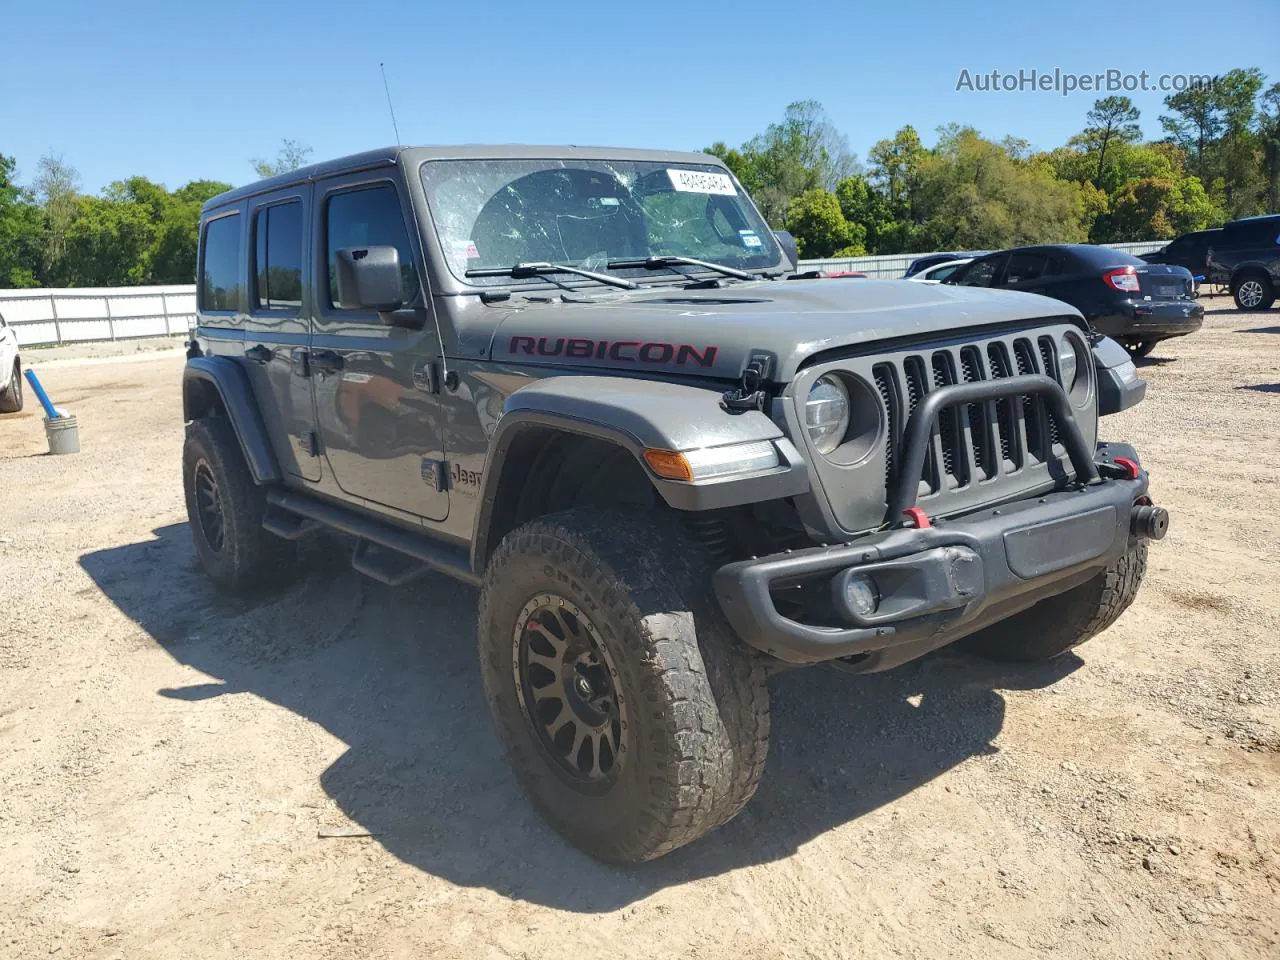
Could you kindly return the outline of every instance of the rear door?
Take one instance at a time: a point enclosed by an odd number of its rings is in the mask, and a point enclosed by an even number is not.
[[[309,305],[305,292],[309,287],[308,248],[311,184],[303,184],[250,201],[251,251],[249,314],[244,325],[245,364],[267,429],[284,470],[308,480],[319,480],[321,472],[307,353],[310,335]]]
[[[316,183],[313,267],[316,275],[310,359],[313,393],[321,446],[339,496],[357,498],[403,520],[443,520],[448,513],[442,416],[436,391],[440,348],[430,298],[426,296],[410,210],[400,185],[384,169],[341,176]],[[340,303],[336,280],[336,253],[341,248],[391,245],[399,251],[405,306],[391,315],[355,309]]]
[[[1019,251],[1011,254],[1000,285],[1007,288],[1027,292],[1042,294],[1046,293],[1051,276],[1049,268],[1049,253],[1042,251]]]

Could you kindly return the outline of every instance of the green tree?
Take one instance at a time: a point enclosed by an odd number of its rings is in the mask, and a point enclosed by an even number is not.
[[[1096,101],[1086,116],[1087,124],[1083,132],[1074,139],[1086,152],[1096,158],[1093,182],[1096,187],[1101,187],[1109,147],[1114,143],[1135,143],[1141,138],[1141,130],[1139,125],[1140,113],[1129,98],[1124,96],[1110,96]]]
[[[808,258],[828,257],[838,253],[844,256],[856,256],[865,253],[864,241],[865,231],[860,225],[848,223],[842,212],[840,202],[834,194],[820,188],[812,188],[790,202],[786,222],[787,228],[796,238],[800,256]]]
[[[157,237],[150,256],[151,283],[190,283],[195,279],[200,209],[203,202],[229,189],[230,185],[216,181],[202,180],[188,183],[174,191],[168,200],[163,217],[157,225]]]
[[[1267,89],[1260,99],[1259,112],[1259,137],[1263,159],[1262,163],[1265,186],[1265,201],[1263,205],[1267,212],[1280,212],[1280,81]]]
[[[283,138],[275,159],[271,161],[260,158],[251,159],[250,162],[256,174],[263,179],[296,170],[304,165],[312,152],[312,148],[294,139]]]
[[[42,254],[42,275],[50,281],[58,275],[60,262],[66,253],[68,232],[77,213],[79,184],[79,175],[74,167],[66,163],[60,155],[47,154],[39,159],[33,185],[33,190],[42,209],[45,226],[45,245]]]
[[[43,238],[43,224],[40,210],[16,183],[16,161],[12,158],[0,154],[0,287],[33,287],[38,285],[41,246]]]
[[[101,197],[79,197],[76,214],[67,232],[65,256],[59,265],[60,286],[104,286],[133,285],[147,282],[150,274],[150,254],[156,238],[156,227],[145,204]]]

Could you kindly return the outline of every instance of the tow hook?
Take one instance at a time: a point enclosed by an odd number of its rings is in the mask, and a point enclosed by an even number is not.
[[[1149,504],[1136,503],[1133,508],[1131,515],[1131,535],[1140,539],[1162,540],[1167,533],[1169,524],[1169,515],[1166,509]]]

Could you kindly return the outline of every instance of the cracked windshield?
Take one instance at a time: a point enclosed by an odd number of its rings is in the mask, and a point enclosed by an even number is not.
[[[778,266],[781,254],[773,236],[738,184],[718,166],[662,162],[602,162],[586,160],[451,160],[426,162],[421,173],[442,249],[452,274],[468,282],[511,283],[510,278],[467,277],[468,272],[538,262],[569,264],[592,270],[607,270],[612,261],[681,256],[739,269],[764,270]],[[646,274],[642,266],[619,269],[621,276]]]

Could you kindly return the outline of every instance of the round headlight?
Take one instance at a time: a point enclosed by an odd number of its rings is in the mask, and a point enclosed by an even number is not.
[[[809,393],[805,406],[805,420],[810,439],[816,449],[825,455],[835,450],[844,438],[849,426],[849,402],[848,391],[839,378],[825,374],[815,382]]]

